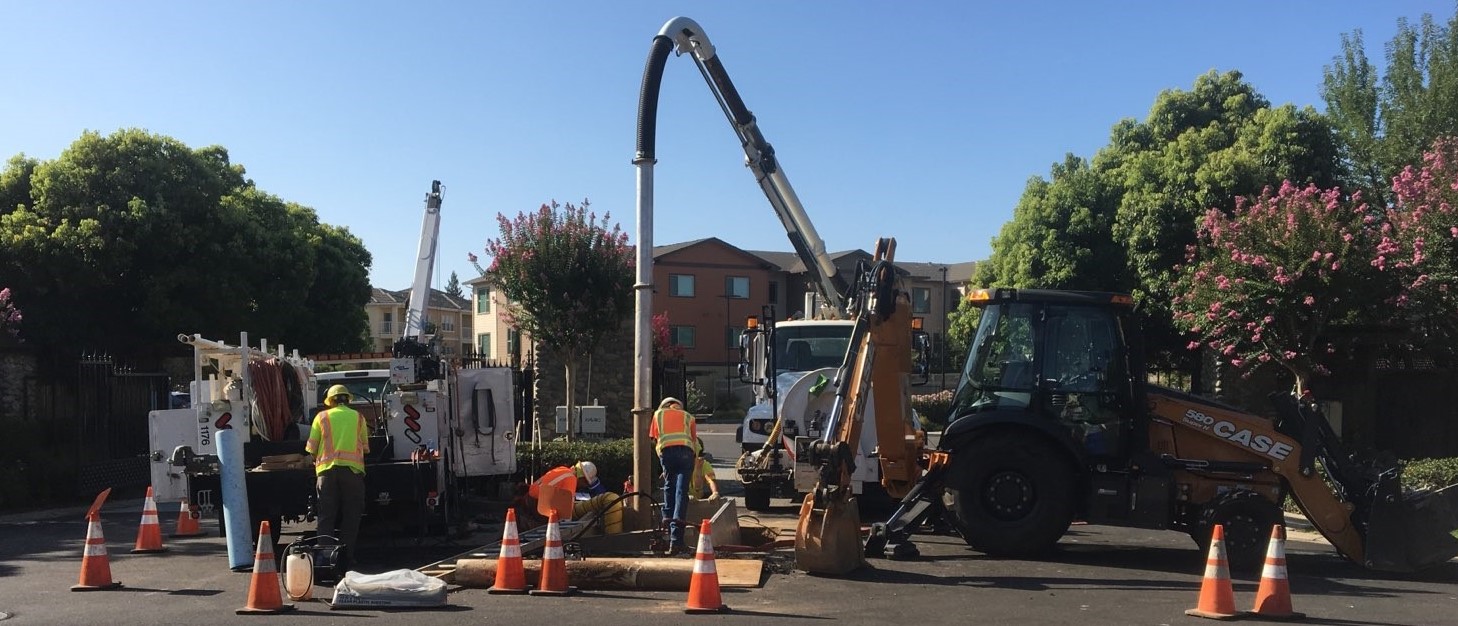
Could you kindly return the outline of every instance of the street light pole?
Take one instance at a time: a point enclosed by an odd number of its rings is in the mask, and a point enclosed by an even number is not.
[[[943,265],[940,269],[942,277],[942,292],[943,298],[942,311],[940,357],[941,381],[940,390],[946,390],[946,361],[948,341],[948,308],[949,304],[947,274],[948,272],[948,266]]]

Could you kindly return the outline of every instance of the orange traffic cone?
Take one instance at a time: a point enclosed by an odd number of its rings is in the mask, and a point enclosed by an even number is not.
[[[175,531],[170,536],[174,538],[180,538],[200,536],[203,532],[200,527],[198,520],[200,516],[196,510],[191,507],[188,498],[183,498],[181,502],[179,513],[176,523]]]
[[[235,610],[236,614],[274,614],[295,609],[293,604],[284,604],[282,600],[281,583],[273,553],[270,523],[266,520],[261,523],[246,607]]]
[[[161,532],[156,504],[153,495],[153,488],[149,486],[146,493],[142,515],[135,546],[131,553],[154,553],[166,551],[162,544]]]
[[[1231,619],[1241,616],[1235,609],[1233,591],[1224,544],[1223,526],[1216,524],[1213,529],[1211,542],[1197,608],[1185,610],[1186,615],[1216,619]]]
[[[712,537],[711,521],[705,518],[701,523],[698,543],[685,611],[687,613],[715,613],[728,611],[729,607],[722,603],[715,561]]]
[[[487,592],[493,594],[522,593],[528,591],[517,528],[515,509],[510,507],[507,511],[504,531],[496,571],[494,584]]]
[[[562,596],[575,593],[578,589],[568,585],[565,558],[560,532],[558,514],[554,509],[550,513],[546,532],[540,579],[537,588],[530,591],[530,595]]]
[[[1306,615],[1292,611],[1284,547],[1285,535],[1284,525],[1274,525],[1268,548],[1265,562],[1253,610],[1246,614],[1272,619],[1300,619]]]
[[[93,512],[88,515],[88,527],[84,550],[81,570],[78,584],[71,587],[71,591],[87,591],[116,589],[122,587],[121,583],[112,580],[109,565],[109,559],[98,513]]]

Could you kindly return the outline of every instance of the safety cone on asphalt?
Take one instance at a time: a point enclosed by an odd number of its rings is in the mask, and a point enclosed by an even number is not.
[[[1294,612],[1292,608],[1284,548],[1285,536],[1285,526],[1277,524],[1273,529],[1253,609],[1246,614],[1271,619],[1299,619],[1306,616],[1301,613]]]
[[[200,527],[198,519],[200,516],[190,505],[188,498],[183,498],[181,502],[179,514],[176,523],[175,530],[170,536],[174,538],[182,538],[200,536],[203,532]]]
[[[71,587],[71,591],[88,591],[116,589],[122,587],[121,583],[112,580],[109,564],[109,558],[101,526],[99,515],[93,512],[88,515],[88,528],[86,536],[81,569],[78,584]]]
[[[1241,616],[1236,610],[1224,543],[1223,526],[1218,524],[1213,527],[1211,540],[1197,608],[1185,610],[1185,614],[1193,616],[1216,619],[1231,619]]]
[[[712,537],[712,528],[710,520],[704,519],[701,523],[698,542],[685,611],[687,613],[714,613],[725,612],[730,609],[722,602],[716,567]]]
[[[519,540],[516,517],[514,508],[508,508],[503,535],[496,571],[494,585],[488,589],[488,593],[497,594],[520,594],[528,591]]]
[[[255,559],[250,582],[250,587],[246,607],[235,610],[236,614],[274,614],[295,609],[295,605],[283,603],[280,579],[273,553],[271,531],[269,521],[261,522]]]
[[[135,546],[131,552],[135,554],[164,552],[166,548],[162,546],[161,532],[156,504],[153,495],[153,488],[149,486],[146,493],[142,515]]]
[[[546,532],[540,579],[537,588],[530,591],[530,595],[562,596],[575,593],[578,589],[568,585],[565,558],[560,532],[558,515],[555,510],[550,513]]]

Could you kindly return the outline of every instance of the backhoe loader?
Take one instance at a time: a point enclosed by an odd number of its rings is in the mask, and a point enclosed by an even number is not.
[[[1445,562],[1458,554],[1458,485],[1423,493],[1402,488],[1400,464],[1348,454],[1314,403],[1286,394],[1273,394],[1274,420],[1228,405],[1146,382],[1140,331],[1129,295],[1071,291],[997,289],[975,291],[967,297],[983,311],[954,398],[951,419],[935,450],[910,450],[920,436],[882,437],[881,463],[900,463],[899,471],[883,471],[887,491],[903,496],[896,512],[883,524],[874,524],[863,551],[870,557],[912,558],[918,553],[910,538],[923,524],[940,515],[975,549],[994,556],[1034,556],[1052,549],[1076,518],[1095,524],[1182,531],[1207,547],[1214,524],[1223,525],[1231,567],[1248,568],[1260,564],[1272,525],[1283,522],[1282,503],[1288,495],[1342,556],[1377,571],[1410,572]],[[839,409],[833,417],[848,423],[821,447],[822,483],[803,505],[796,546],[801,569],[839,576],[859,565],[860,554],[849,555],[858,527],[838,491],[839,444],[858,427],[854,406],[864,389],[863,372],[890,372],[898,366],[879,364],[871,341],[863,342],[849,375],[837,381],[850,412]],[[896,377],[872,375],[877,400],[898,398]],[[899,428],[894,409],[877,407],[877,427]],[[871,336],[899,336],[902,327],[887,320]],[[877,329],[874,303],[866,323]],[[887,449],[886,441],[907,443]]]

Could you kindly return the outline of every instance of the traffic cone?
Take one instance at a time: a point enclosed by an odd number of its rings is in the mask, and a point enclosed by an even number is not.
[[[701,523],[698,542],[685,611],[687,613],[714,613],[725,612],[730,609],[722,602],[715,561],[712,537],[712,528],[710,520],[704,519]]]
[[[529,595],[562,596],[575,593],[578,588],[568,586],[564,551],[560,534],[558,514],[554,509],[550,513],[546,533],[543,557],[541,561],[541,573],[538,587],[530,591]]]
[[[1285,529],[1283,525],[1276,524],[1273,529],[1253,609],[1246,614],[1272,619],[1300,619],[1306,615],[1292,611],[1284,547]]]
[[[1232,619],[1240,616],[1235,607],[1232,585],[1229,574],[1229,569],[1224,545],[1223,526],[1216,524],[1213,529],[1209,552],[1197,608],[1185,610],[1185,615],[1216,619]]]
[[[273,553],[270,523],[266,520],[261,523],[246,607],[235,610],[236,614],[274,614],[295,609],[293,604],[284,604],[282,600],[281,583]]]
[[[496,571],[494,585],[488,589],[488,593],[497,594],[518,594],[528,591],[517,528],[515,509],[510,507],[507,511],[505,525]]]
[[[94,512],[88,515],[88,527],[78,585],[71,586],[71,591],[88,591],[116,589],[122,587],[121,583],[112,580],[109,565],[109,558],[101,526],[99,515]]]
[[[194,537],[204,534],[200,527],[198,519],[201,516],[191,507],[188,498],[183,498],[181,502],[179,513],[176,523],[175,530],[170,536],[176,538]]]
[[[162,546],[161,532],[156,504],[153,495],[153,488],[149,486],[146,493],[142,515],[135,546],[131,552],[135,554],[164,552],[166,548]]]

